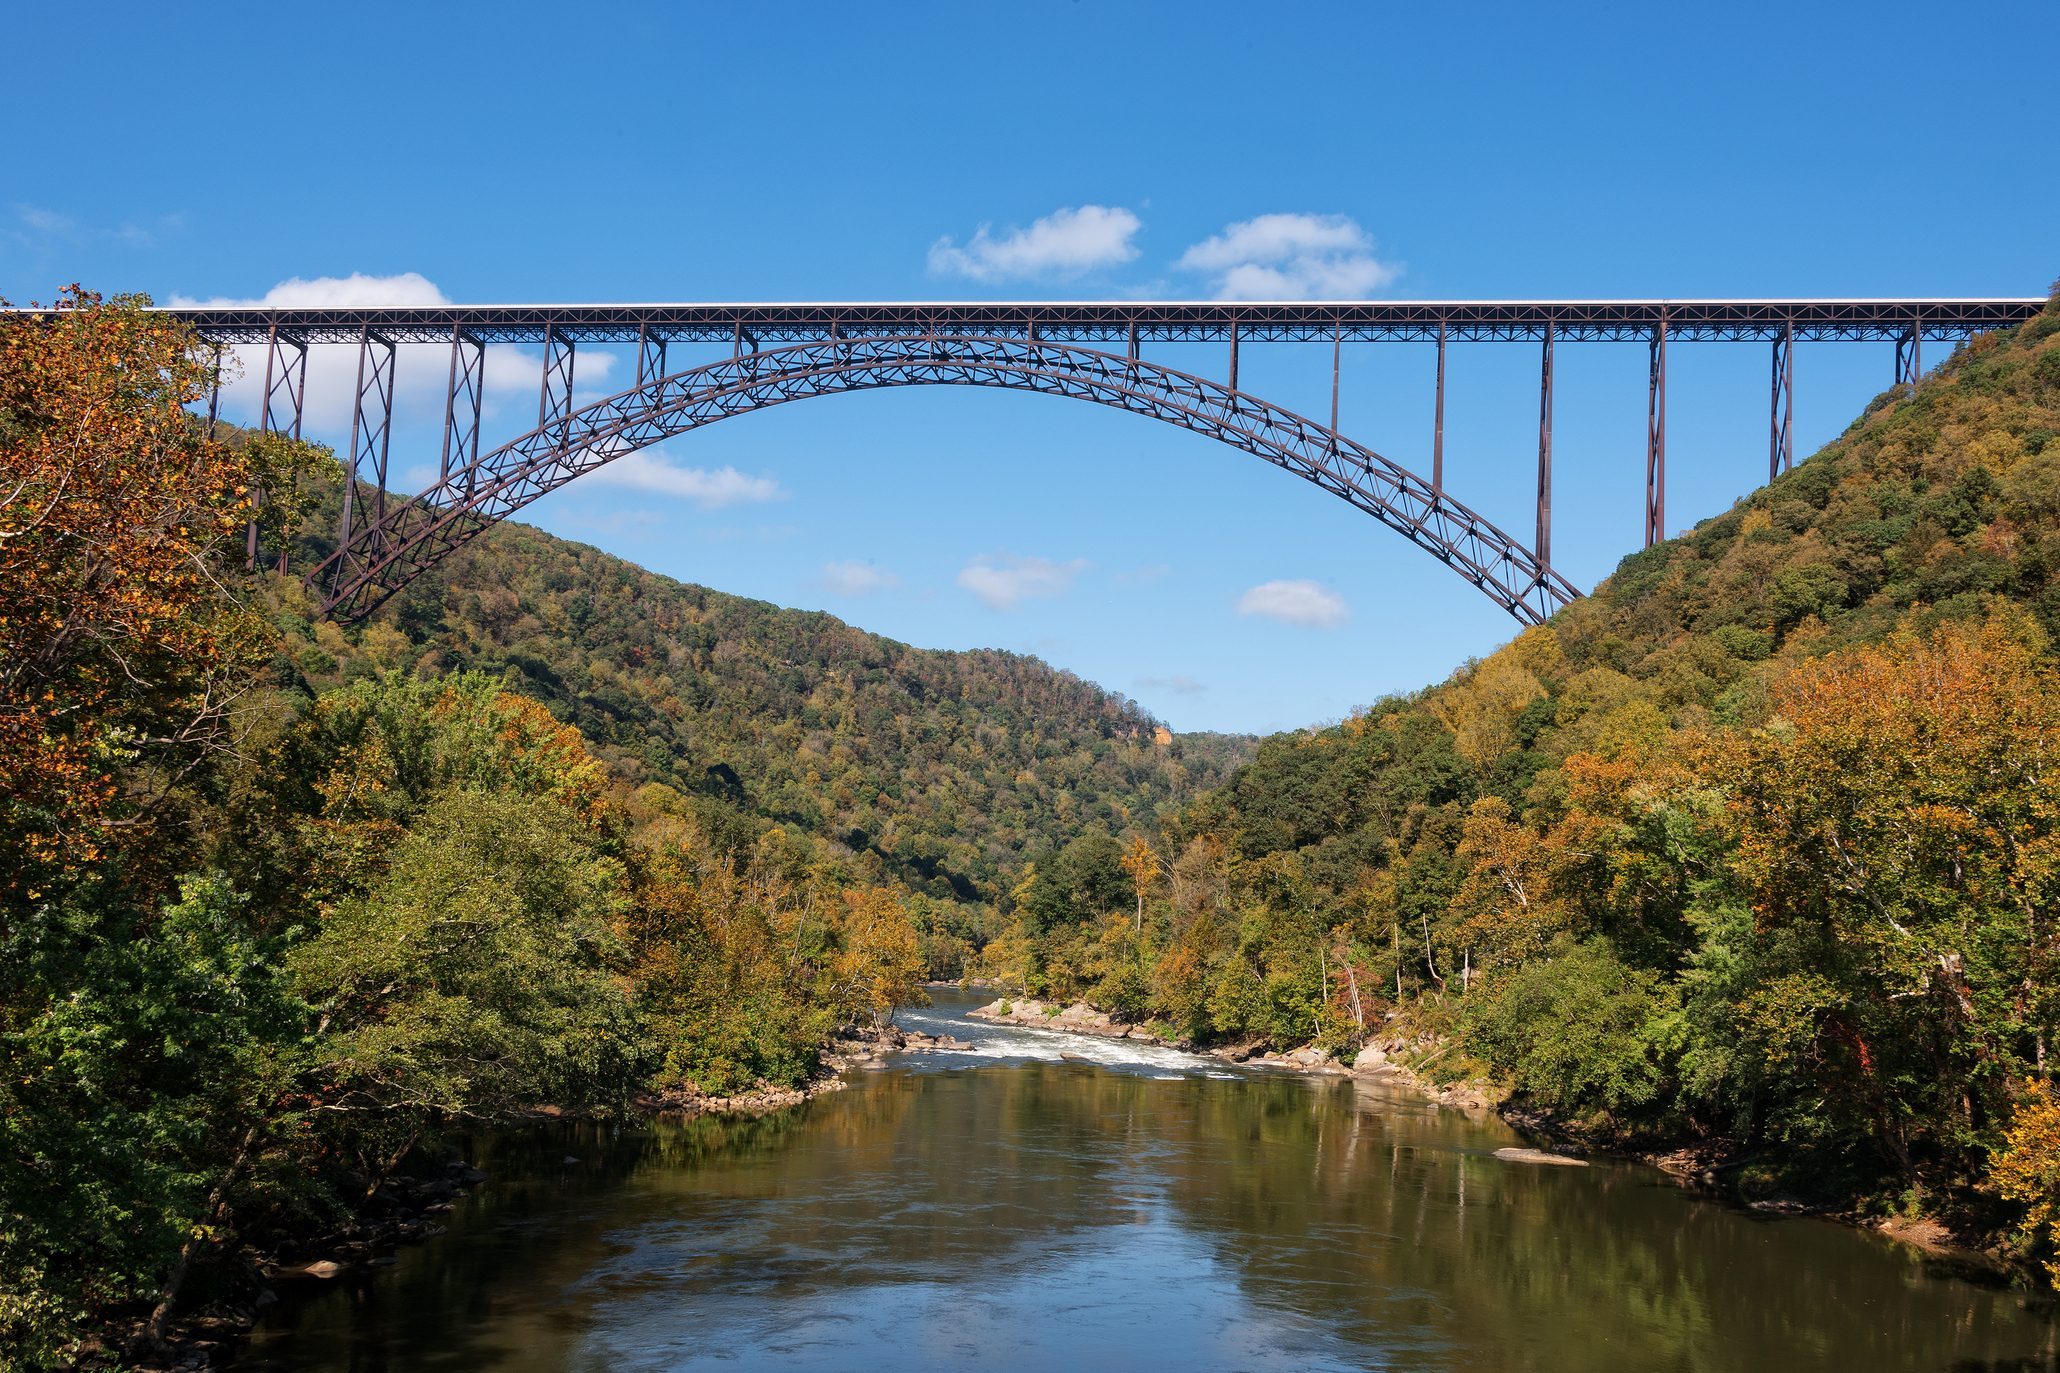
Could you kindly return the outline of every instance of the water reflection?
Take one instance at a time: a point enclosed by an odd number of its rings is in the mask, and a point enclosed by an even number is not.
[[[1852,1367],[1998,1373],[2060,1367],[2053,1328],[2013,1295],[1942,1277],[1916,1253],[1825,1223],[1763,1220],[1695,1200],[1637,1168],[1526,1168],[1493,1159],[1508,1131],[1362,1084],[1259,1074],[1211,1077],[1221,1066],[1120,1057],[1131,1046],[1107,1046],[1105,1063],[1070,1063],[962,1023],[988,1042],[979,1056],[915,1061],[765,1122],[681,1122],[617,1135],[586,1126],[498,1141],[494,1184],[463,1209],[451,1234],[355,1287],[287,1308],[253,1350],[252,1365],[270,1370],[852,1368],[957,1369],[985,1359],[1015,1370],[1196,1369],[1784,1370]]]

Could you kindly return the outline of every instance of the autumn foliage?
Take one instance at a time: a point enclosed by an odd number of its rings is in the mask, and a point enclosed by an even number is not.
[[[219,552],[239,535],[250,513],[251,454],[212,441],[184,406],[207,396],[214,363],[181,328],[130,307],[73,290],[41,321],[0,328],[0,813],[11,842],[0,858],[0,884],[11,887],[97,860],[118,827],[201,748],[223,744],[225,705],[248,684],[259,628],[222,595]]]

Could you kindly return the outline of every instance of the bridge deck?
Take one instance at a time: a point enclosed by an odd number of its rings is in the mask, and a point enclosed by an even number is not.
[[[1912,337],[1946,341],[2021,322],[2044,308],[2044,298],[1502,301],[1203,302],[1189,301],[427,305],[376,307],[201,307],[164,310],[218,343],[261,343],[275,331],[304,343],[356,343],[364,330],[393,343],[449,341],[455,328],[482,342],[539,343],[547,332],[570,342],[635,343],[641,335],[671,340],[760,344],[930,332],[1092,343],[1187,341],[1273,340],[1437,341],[1540,341],[1549,329],[1563,341],[1647,341],[1661,322],[1675,341],[1771,341],[1785,336],[1800,340],[1893,341]]]

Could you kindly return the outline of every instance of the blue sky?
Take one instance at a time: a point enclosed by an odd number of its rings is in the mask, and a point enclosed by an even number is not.
[[[0,156],[0,295],[24,303],[72,281],[181,299],[729,300],[1288,295],[1418,298],[2035,294],[2060,274],[2060,159],[2046,69],[2060,42],[2058,6],[1499,6],[793,3],[781,5],[10,7],[0,18],[11,92]],[[923,646],[1020,648],[1129,694],[1177,727],[1264,730],[1314,723],[1432,680],[1510,637],[1514,622],[1412,545],[1302,482],[1197,436],[1049,397],[956,390],[852,395],[745,417],[689,436],[538,502],[526,517],[678,577],[840,617]],[[1645,357],[1638,345],[1583,345],[1558,356],[1555,561],[1589,585],[1639,542]],[[1767,357],[1759,346],[1678,346],[1671,360],[1670,525],[1727,508],[1765,470]],[[1536,348],[1479,344],[1451,349],[1446,456],[1453,493],[1514,531],[1529,530],[1536,419]],[[1431,350],[1369,343],[1345,349],[1344,428],[1406,466],[1429,465]],[[1798,348],[1799,453],[1831,438],[1892,375],[1886,345]],[[1247,346],[1244,387],[1305,414],[1328,410],[1327,347]],[[434,460],[443,358],[405,357],[395,451],[403,486]],[[534,356],[507,349],[489,359],[491,440],[534,417]],[[317,373],[316,435],[343,438],[348,380]],[[1164,348],[1166,363],[1220,376],[1221,348]],[[583,391],[614,389],[600,350],[582,357]]]

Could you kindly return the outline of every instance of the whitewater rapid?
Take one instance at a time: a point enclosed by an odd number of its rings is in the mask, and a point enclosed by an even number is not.
[[[925,1052],[939,1067],[963,1066],[967,1059],[982,1064],[1082,1061],[1105,1069],[1165,1080],[1202,1077],[1227,1080],[1242,1076],[1219,1059],[1133,1040],[991,1022],[969,1018],[965,1013],[980,1002],[956,1003],[939,998],[939,1005],[898,1010],[895,1020],[902,1028],[939,1036],[949,1035],[971,1042],[970,1050]]]

